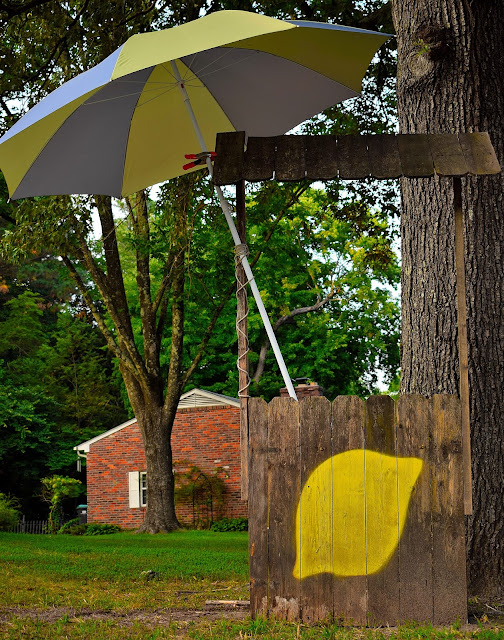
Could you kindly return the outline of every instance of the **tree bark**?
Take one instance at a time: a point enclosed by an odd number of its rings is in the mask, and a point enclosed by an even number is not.
[[[504,181],[502,176],[470,178],[463,179],[463,201],[465,220],[469,369],[474,513],[467,521],[468,582],[471,594],[502,595],[504,584],[504,505],[502,499],[502,479],[504,392],[503,260],[504,244]],[[393,0],[392,8],[398,43],[398,103],[400,130],[404,133],[432,133],[470,131],[488,131],[500,161],[504,165],[504,104],[502,26],[504,19],[504,4],[490,0]],[[436,393],[459,393],[455,279],[453,197],[450,180],[432,179],[402,179],[402,315],[401,392],[430,396]]]

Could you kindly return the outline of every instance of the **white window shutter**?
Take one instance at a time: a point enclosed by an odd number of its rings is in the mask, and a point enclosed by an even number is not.
[[[140,508],[140,497],[139,474],[138,470],[137,471],[129,472],[129,508]]]

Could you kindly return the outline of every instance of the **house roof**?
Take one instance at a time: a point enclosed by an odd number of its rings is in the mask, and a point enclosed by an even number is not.
[[[197,408],[213,406],[229,406],[240,407],[240,400],[228,396],[196,388],[185,393],[181,397],[177,409]],[[74,447],[75,451],[88,453],[91,445],[92,444],[121,430],[137,422],[135,417],[97,436]]]

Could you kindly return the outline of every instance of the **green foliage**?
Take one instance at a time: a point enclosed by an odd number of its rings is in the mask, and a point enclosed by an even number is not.
[[[98,240],[92,234],[93,214],[111,205],[109,199],[94,196],[37,198],[7,203],[5,184],[0,180],[0,258],[0,338],[0,356],[5,362],[5,406],[0,413],[8,437],[0,448],[0,461],[15,471],[6,477],[68,473],[74,445],[126,419],[122,406],[129,403],[118,375],[125,375],[130,399],[148,387],[146,409],[163,400],[170,364],[182,357],[182,371],[172,388],[199,386],[235,396],[237,388],[234,288],[232,242],[208,181],[201,172],[162,185],[156,202],[147,201],[147,215],[143,221],[133,198],[112,211],[109,227]],[[248,194],[249,240],[256,278],[273,321],[279,323],[277,333],[291,377],[309,377],[324,386],[330,398],[341,393],[368,394],[376,390],[377,369],[383,370],[386,382],[394,378],[398,365],[399,311],[392,291],[398,283],[398,266],[394,249],[397,236],[397,196],[392,184],[334,182],[329,180],[322,189],[302,185],[268,183],[251,187]],[[13,11],[0,7],[4,27],[0,50],[3,72],[0,76],[0,129],[11,125],[21,112],[64,81],[104,59],[130,35],[182,23],[219,8],[247,9],[278,17],[322,20],[390,31],[390,10],[382,0],[334,0],[319,3],[217,2],[208,7],[202,0],[178,6],[146,2],[101,3],[96,0],[57,3],[51,0]],[[394,63],[393,43],[384,46],[366,77],[363,96],[314,118],[303,129],[310,133],[380,133],[393,129],[395,101],[392,83]],[[267,340],[254,303],[249,301],[250,361],[254,382],[251,393],[270,399],[283,384],[270,349],[262,362]],[[16,275],[33,262],[39,267],[27,291],[20,290]],[[53,280],[48,275],[61,272],[62,264],[50,255],[63,257],[81,291],[69,285],[69,277]],[[186,333],[176,358],[172,360],[173,335]],[[183,264],[183,295],[173,298],[175,274],[179,280]],[[107,343],[121,358],[121,365],[103,351]],[[296,314],[326,298],[326,303],[314,312]],[[183,309],[185,324],[173,321],[172,311]],[[83,256],[88,250],[94,261],[93,277]],[[121,263],[113,265],[114,246],[116,236]],[[22,461],[15,453],[17,445],[27,453]],[[108,296],[102,284],[109,279]],[[120,297],[124,283],[126,302]],[[106,338],[97,337],[98,327]]]
[[[7,531],[13,528],[17,525],[19,518],[19,504],[17,500],[0,492],[0,531]]]
[[[221,532],[248,531],[248,518],[223,518],[212,524],[210,531]]]
[[[80,523],[79,518],[75,518],[64,524],[58,531],[58,535],[69,535],[76,536],[80,535],[89,536],[93,536],[113,534],[120,532],[121,528],[117,525],[104,523]]]
[[[59,264],[48,258],[37,259],[29,264],[21,265],[11,271],[0,262],[0,274],[5,274],[0,292],[0,464],[9,473],[0,474],[0,491],[15,493],[23,504],[23,512],[29,517],[39,517],[40,501],[32,497],[37,493],[41,477],[52,472],[68,473],[75,469],[75,445],[128,418],[121,401],[111,357],[105,348],[103,338],[89,320],[73,290],[68,287]],[[63,299],[71,295],[73,309]]]
[[[84,535],[89,536],[107,535],[112,534],[119,533],[121,530],[120,526],[114,524],[100,523],[87,523],[85,526],[85,531]]]
[[[203,472],[198,466],[182,461],[178,461],[174,463],[177,470],[175,474],[175,505],[187,505],[193,508],[193,518],[191,522],[183,523],[194,528],[203,529],[211,527],[214,515],[223,507],[225,488],[224,477],[226,473],[224,469],[218,467],[210,472]]]
[[[62,535],[64,534],[75,535],[79,535],[72,531],[80,525],[80,521],[78,517],[72,519],[68,521],[60,527],[57,533]]]
[[[65,499],[79,496],[84,490],[81,481],[73,478],[56,475],[44,478],[43,477],[42,482],[43,491],[42,495],[44,500],[50,504],[48,527],[50,533],[57,533],[60,527],[60,522],[62,506]]]

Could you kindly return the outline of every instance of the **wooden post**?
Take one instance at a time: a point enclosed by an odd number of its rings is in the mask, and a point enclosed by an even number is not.
[[[248,400],[249,394],[248,390],[250,382],[249,374],[248,343],[248,320],[247,277],[237,255],[236,260],[237,298],[237,319],[236,323],[238,343],[238,360],[237,364],[239,373],[240,422],[241,462],[241,500],[248,500]],[[236,227],[242,243],[246,245],[246,218],[245,195],[245,180],[240,180],[236,185]]]
[[[462,204],[462,189],[460,177],[453,177],[455,233],[456,292],[457,304],[458,339],[459,353],[459,385],[462,415],[463,478],[464,508],[465,515],[472,515],[472,483],[471,460],[470,421],[469,380],[468,375],[468,353],[466,299],[465,268],[464,263],[464,228]]]

